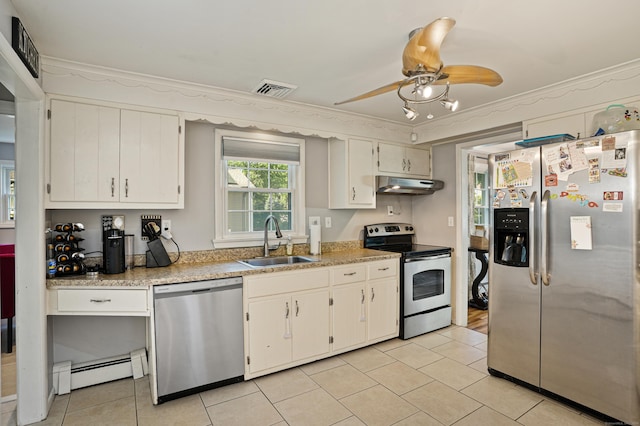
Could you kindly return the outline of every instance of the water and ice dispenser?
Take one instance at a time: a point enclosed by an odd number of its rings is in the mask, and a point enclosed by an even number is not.
[[[525,208],[504,208],[504,209],[494,209],[494,234],[493,238],[494,252],[494,262],[508,266],[521,267],[528,267],[529,263],[529,211]]]

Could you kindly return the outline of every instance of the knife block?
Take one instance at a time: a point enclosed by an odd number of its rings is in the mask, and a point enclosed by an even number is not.
[[[146,253],[146,268],[165,267],[171,264],[171,261],[167,253],[161,240],[160,239],[156,239],[146,243],[149,249]]]

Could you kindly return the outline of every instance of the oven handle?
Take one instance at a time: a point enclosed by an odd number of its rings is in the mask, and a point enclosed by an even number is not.
[[[442,254],[444,255],[430,256],[426,256],[418,258],[412,258],[406,259],[405,258],[404,263],[408,263],[422,261],[427,261],[439,259],[449,258],[452,256],[449,254]]]

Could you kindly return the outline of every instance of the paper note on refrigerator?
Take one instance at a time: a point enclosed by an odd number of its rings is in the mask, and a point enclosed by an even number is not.
[[[570,216],[571,248],[577,250],[592,250],[591,216]]]

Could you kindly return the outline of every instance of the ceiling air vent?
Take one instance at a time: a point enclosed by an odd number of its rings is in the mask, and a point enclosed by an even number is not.
[[[264,79],[260,83],[252,92],[260,95],[283,99],[284,98],[297,88],[297,86],[285,83]]]

